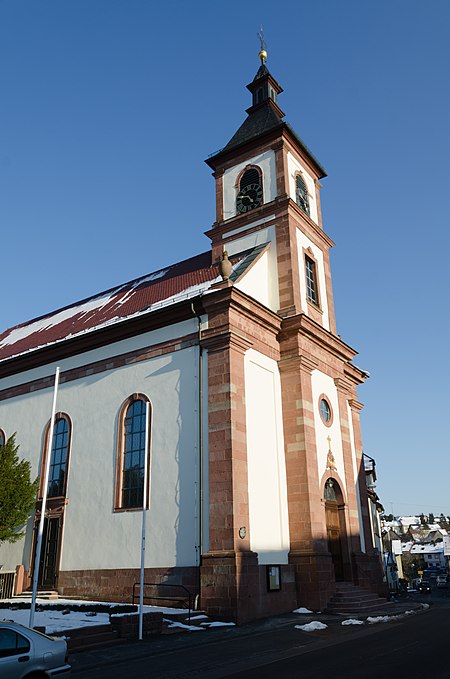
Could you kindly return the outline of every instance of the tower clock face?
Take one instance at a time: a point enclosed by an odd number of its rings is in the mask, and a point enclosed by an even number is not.
[[[240,189],[236,201],[236,208],[238,213],[242,214],[260,206],[262,203],[263,194],[262,187],[259,183],[251,183]]]

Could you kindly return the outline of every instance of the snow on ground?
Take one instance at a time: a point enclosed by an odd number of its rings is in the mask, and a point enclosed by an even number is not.
[[[109,613],[97,613],[96,616],[86,615],[89,612],[84,612],[72,611],[68,613],[61,611],[53,611],[49,609],[42,611],[36,611],[34,618],[34,626],[44,627],[47,634],[66,631],[70,629],[100,625],[109,623]],[[0,608],[0,620],[4,619],[13,621],[27,626],[29,625],[30,609],[15,610]]]
[[[416,611],[412,610],[408,610],[400,614],[388,616],[389,615],[370,617],[367,618],[367,622],[370,624],[386,623],[390,622],[394,622],[403,618],[407,616],[414,615]]]
[[[37,598],[36,603],[37,607],[45,607],[45,610],[36,610],[34,618],[34,626],[45,627],[46,633],[51,634],[77,628],[107,624],[110,620],[110,614],[106,612],[98,612],[94,614],[88,610],[54,610],[55,608],[66,605],[72,608],[84,608],[90,605],[102,605],[109,608],[120,606],[120,604],[107,602],[61,599],[50,600]],[[0,608],[0,619],[11,620],[27,626],[29,625],[30,609],[20,609]],[[161,612],[165,614],[188,614],[187,609],[176,609],[167,607],[143,606],[144,613],[151,612]],[[30,603],[30,598],[18,597],[5,601],[12,605],[19,603]],[[139,615],[135,613],[114,613],[111,617],[126,615]]]
[[[192,625],[189,625],[179,622],[172,621],[168,626],[169,629],[179,628],[180,629],[191,631],[205,631],[206,628]]]
[[[300,607],[300,608],[293,610],[293,613],[302,614],[310,614],[314,612],[304,607]]]
[[[300,629],[306,632],[310,632],[313,631],[326,629],[328,626],[325,624],[321,622],[317,621],[313,621],[304,625],[295,625],[295,629]]]
[[[387,623],[396,619],[397,616],[391,616],[383,615],[385,616],[380,616],[368,617],[367,620],[368,623],[371,624]]]
[[[210,628],[218,627],[231,626],[235,626],[235,622],[225,622],[215,621],[213,622],[202,622],[201,625]]]
[[[345,625],[343,626],[350,625],[364,625],[364,621],[363,621],[356,619],[349,619],[342,621],[341,625]]]

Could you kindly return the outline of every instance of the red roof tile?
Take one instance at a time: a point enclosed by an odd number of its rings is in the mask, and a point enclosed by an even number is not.
[[[9,329],[0,334],[0,362],[7,359],[68,338],[85,333],[106,325],[122,321],[132,316],[179,301],[184,298],[192,297],[207,289],[218,276],[218,266],[211,263],[211,250],[196,256],[91,297],[59,310]]]

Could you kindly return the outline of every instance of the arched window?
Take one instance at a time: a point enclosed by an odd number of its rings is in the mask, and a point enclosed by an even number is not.
[[[67,477],[70,448],[71,422],[67,414],[63,413],[57,413],[55,419],[50,457],[50,462],[46,458],[48,447],[48,440],[50,432],[50,422],[47,424],[44,437],[43,456],[44,462],[41,469],[41,478],[39,492],[39,496],[42,497],[45,477],[46,465],[49,464],[48,488],[47,493],[49,497],[65,497],[67,488]]]
[[[324,492],[324,499],[329,502],[336,502],[337,500],[336,488],[335,483],[333,479],[329,478],[326,483],[325,485]]]
[[[144,491],[144,471],[145,457],[149,452],[145,450],[146,418],[146,404],[148,399],[142,395],[137,394],[129,398],[122,407],[119,420],[118,452],[117,459],[115,505],[115,509],[139,509],[143,507]]]
[[[308,193],[306,185],[301,175],[299,173],[296,177],[296,200],[297,204],[306,214],[310,215],[310,210]]]
[[[319,299],[317,281],[317,277],[316,264],[312,257],[305,255],[305,269],[306,281],[307,297],[308,301],[316,306],[319,306]]]
[[[263,198],[262,177],[259,168],[255,167],[250,167],[244,171],[238,183],[238,191],[236,201],[236,207],[237,213],[242,214],[258,207],[262,204]]]
[[[50,461],[48,483],[48,497],[65,497],[67,486],[67,479],[70,437],[70,424],[68,416],[64,414],[58,414],[55,419]],[[50,433],[48,427],[46,439]]]
[[[0,431],[0,448],[5,444],[6,440],[5,434],[3,430],[1,428]]]

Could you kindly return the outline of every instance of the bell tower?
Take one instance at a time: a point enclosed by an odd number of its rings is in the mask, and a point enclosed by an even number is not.
[[[262,313],[261,304],[272,313],[260,322],[257,336],[246,336],[243,321],[235,327],[243,357],[250,352],[275,361],[274,380],[279,380],[289,539],[288,561],[281,564],[281,575],[295,584],[297,603],[317,610],[325,607],[339,580],[353,583],[379,593],[383,591],[380,560],[374,546],[368,509],[359,415],[362,405],[358,402],[357,389],[369,375],[351,362],[357,353],[336,334],[329,252],[334,243],[323,229],[320,201],[320,183],[327,173],[302,140],[285,120],[277,99],[283,90],[266,65],[267,53],[263,47],[259,55],[261,63],[253,80],[247,87],[253,97],[245,120],[225,146],[206,161],[212,169],[216,184],[216,221],[207,234],[211,239],[213,262],[221,260],[225,249],[230,257],[245,252],[263,252],[264,264],[257,260],[251,286],[237,280],[233,286],[256,300],[253,318]],[[251,379],[241,375],[231,390],[232,378],[222,378],[233,395],[243,399],[231,412],[231,418],[244,417],[234,424],[231,431],[240,433],[239,465],[252,455],[251,441],[246,435],[245,409],[251,409],[245,399],[253,393]],[[269,444],[263,440],[258,450],[270,455]],[[275,343],[269,338],[268,327],[277,327]],[[211,450],[216,419],[211,417]],[[251,486],[241,478],[244,495]],[[224,386],[221,381],[218,397],[222,398]],[[211,375],[217,375],[217,366],[212,366]],[[250,558],[258,559],[256,548]],[[210,459],[212,474],[216,463]]]

